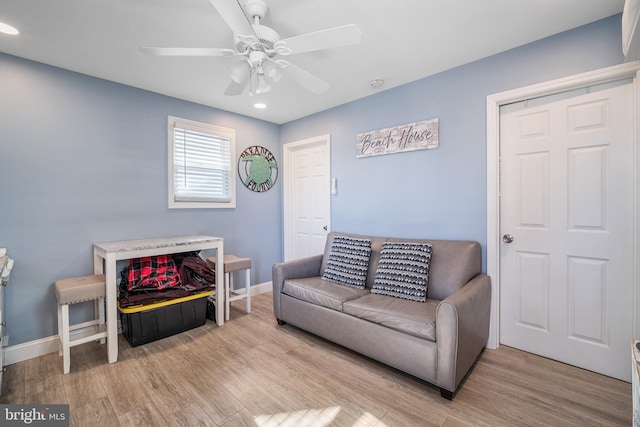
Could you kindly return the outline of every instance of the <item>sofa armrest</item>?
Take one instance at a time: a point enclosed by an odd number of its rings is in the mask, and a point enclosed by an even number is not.
[[[312,277],[319,276],[323,258],[322,254],[276,264],[273,265],[272,270],[273,302],[274,313],[277,320],[281,320],[280,296],[282,292],[282,288],[285,280],[296,278]]]
[[[491,287],[489,275],[481,274],[471,279],[465,286],[445,299],[441,301],[437,308],[436,321],[436,333],[438,360],[438,370],[437,377],[439,386],[453,393],[476,359],[486,344],[489,334],[489,322],[491,299]]]

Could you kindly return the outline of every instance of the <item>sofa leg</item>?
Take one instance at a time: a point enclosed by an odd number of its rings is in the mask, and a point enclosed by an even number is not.
[[[451,391],[447,390],[443,388],[441,388],[440,387],[441,397],[446,399],[448,400],[452,400],[453,398],[454,393]]]
[[[275,319],[277,320],[277,324],[281,326],[285,325],[286,323],[286,322],[279,319]]]

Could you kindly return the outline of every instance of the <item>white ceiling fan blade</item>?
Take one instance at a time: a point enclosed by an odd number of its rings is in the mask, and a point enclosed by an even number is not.
[[[287,66],[282,68],[283,74],[301,86],[316,94],[320,94],[325,92],[329,89],[330,85],[326,82],[305,70],[290,63]]]
[[[352,24],[331,28],[301,35],[281,40],[279,43],[284,43],[290,50],[292,54],[296,54],[319,50],[356,44],[361,43],[362,31],[356,25]]]
[[[232,80],[226,89],[224,93],[224,95],[229,96],[236,96],[242,94],[247,85],[250,79],[246,79],[240,83],[236,83],[236,82]]]
[[[235,34],[245,35],[247,36],[251,35],[255,36],[255,33],[249,21],[245,15],[242,7],[237,0],[209,0],[233,32]]]
[[[157,47],[141,47],[140,51],[146,54],[158,56],[235,56],[236,50],[220,48],[179,48]]]

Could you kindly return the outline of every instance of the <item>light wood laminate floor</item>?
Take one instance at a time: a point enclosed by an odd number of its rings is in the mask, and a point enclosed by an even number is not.
[[[244,300],[231,309],[231,320],[220,329],[210,320],[206,325],[178,335],[134,348],[121,336],[119,362],[108,365],[106,348],[95,342],[72,348],[71,374],[62,375],[62,360],[54,353],[8,366],[0,403],[40,404],[69,403],[72,426],[295,426],[530,426],[582,426],[631,425],[631,385],[626,383],[503,346],[498,350],[485,350],[453,401],[443,400],[437,388],[396,371],[290,326],[277,326],[272,312],[271,293],[253,297],[251,315],[243,313]]]

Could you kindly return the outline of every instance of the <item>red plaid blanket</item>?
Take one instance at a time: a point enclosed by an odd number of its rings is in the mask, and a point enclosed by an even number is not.
[[[167,255],[161,255],[159,256],[137,258],[130,260],[130,267],[128,275],[128,291],[138,288],[155,288],[159,290],[180,285],[180,277],[176,266],[171,256]]]

